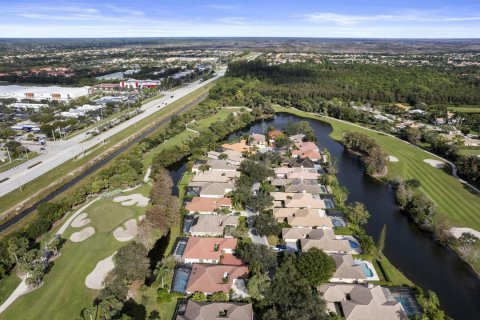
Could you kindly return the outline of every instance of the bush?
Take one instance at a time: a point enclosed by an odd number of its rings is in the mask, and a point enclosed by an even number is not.
[[[51,227],[51,223],[47,219],[43,217],[39,217],[27,225],[24,230],[29,239],[35,239],[39,237],[43,234],[47,232]]]
[[[202,292],[196,292],[192,294],[190,298],[192,301],[199,302],[206,302],[207,300],[207,299],[206,295]]]
[[[172,300],[172,296],[169,292],[167,288],[159,288],[157,291],[157,303],[164,303],[171,302]]]

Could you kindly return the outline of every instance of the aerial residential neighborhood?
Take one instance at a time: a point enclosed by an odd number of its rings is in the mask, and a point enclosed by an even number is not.
[[[480,320],[480,5],[475,1],[337,1],[163,1],[19,0],[2,2],[0,29],[0,320],[223,320]]]

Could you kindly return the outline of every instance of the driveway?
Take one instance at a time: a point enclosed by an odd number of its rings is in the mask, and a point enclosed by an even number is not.
[[[260,244],[264,245],[269,246],[267,239],[265,236],[260,236],[257,231],[253,226],[253,216],[257,215],[254,213],[250,213],[252,214],[247,217],[247,222],[249,229],[248,235],[252,240],[252,242],[256,244]]]

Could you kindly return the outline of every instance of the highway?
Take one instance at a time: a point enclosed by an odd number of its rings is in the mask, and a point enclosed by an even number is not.
[[[226,68],[221,68],[214,77],[204,82],[196,81],[176,90],[165,92],[163,97],[147,103],[141,106],[143,112],[132,118],[88,140],[89,136],[85,133],[83,133],[66,140],[60,140],[48,142],[46,146],[46,151],[36,157],[0,174],[0,193],[0,197],[41,176],[47,172],[68,161],[76,157],[86,151],[102,143],[106,140],[125,129],[148,117],[154,113],[164,108],[170,104],[214,81],[225,74]]]

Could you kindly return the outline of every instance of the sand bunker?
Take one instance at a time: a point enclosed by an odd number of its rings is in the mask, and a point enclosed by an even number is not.
[[[443,168],[445,167],[445,163],[444,162],[432,159],[424,159],[423,161],[428,164],[434,167],[439,168]]]
[[[136,205],[139,207],[144,207],[148,205],[149,200],[150,199],[140,194],[130,194],[132,195],[120,196],[113,199],[114,202],[120,202],[124,206],[131,206]]]
[[[85,282],[86,287],[93,289],[97,289],[98,290],[104,288],[103,282],[108,273],[114,269],[114,265],[113,258],[115,253],[110,256],[98,262],[96,266],[92,272],[86,277]]]
[[[460,228],[454,227],[450,229],[450,233],[456,238],[460,238],[461,237],[463,233],[470,233],[480,239],[480,231],[470,228]]]
[[[388,156],[388,161],[391,162],[399,162],[399,159],[397,157],[393,156]]]
[[[72,221],[71,226],[71,227],[75,228],[79,228],[84,226],[90,223],[91,221],[92,220],[88,218],[88,214],[86,213],[82,213],[79,215]]]
[[[113,234],[116,240],[122,242],[130,241],[131,240],[137,235],[138,229],[137,224],[137,220],[135,219],[129,219],[131,220],[127,220],[124,224],[124,228],[122,225],[114,230]]]
[[[87,227],[78,232],[73,233],[70,237],[70,240],[73,242],[81,242],[87,239],[92,236],[95,232],[95,229],[92,227]]]

